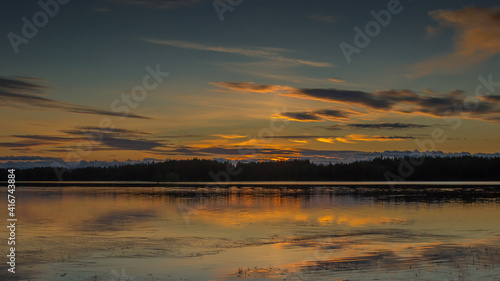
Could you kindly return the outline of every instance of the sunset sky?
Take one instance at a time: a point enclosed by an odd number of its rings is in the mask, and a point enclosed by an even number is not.
[[[435,150],[445,153],[499,153],[500,141],[500,8],[497,1],[419,1],[403,0],[365,1],[197,0],[43,0],[39,1],[9,1],[2,13],[0,51],[0,114],[3,123],[0,135],[0,162],[10,165],[28,163],[48,164],[65,161],[118,161],[150,159],[183,159],[196,157],[205,159],[256,160],[304,158],[320,162],[338,162],[382,155],[404,155],[411,151]]]

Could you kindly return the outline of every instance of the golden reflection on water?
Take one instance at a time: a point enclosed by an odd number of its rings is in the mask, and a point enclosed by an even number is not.
[[[20,247],[19,264],[33,280],[55,277],[63,271],[66,277],[93,273],[104,278],[117,265],[128,267],[138,278],[151,273],[168,280],[167,275],[198,280],[253,278],[297,278],[319,280],[332,274],[354,276],[368,268],[386,273],[400,270],[398,274],[411,274],[417,268],[434,271],[437,278],[449,272],[438,272],[437,263],[451,267],[482,266],[477,269],[486,274],[497,273],[500,268],[498,252],[500,232],[500,205],[495,201],[408,202],[379,200],[373,197],[340,196],[325,192],[306,193],[295,190],[286,193],[281,189],[272,192],[240,189],[217,193],[169,192],[161,188],[73,188],[27,188],[18,192],[19,201],[18,214],[19,224],[18,239]],[[71,262],[84,263],[96,259],[100,260],[91,269],[79,267]],[[132,266],[143,263],[142,267]]]

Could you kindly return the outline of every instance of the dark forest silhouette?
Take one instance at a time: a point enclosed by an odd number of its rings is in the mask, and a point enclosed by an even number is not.
[[[65,181],[141,181],[166,182],[181,181],[190,182],[195,181],[206,182],[229,181],[378,181],[395,180],[422,181],[500,181],[500,158],[491,158],[471,156],[461,156],[463,157],[377,158],[372,160],[335,164],[318,164],[305,160],[274,161],[268,162],[242,162],[234,164],[212,160],[193,159],[189,160],[169,160],[161,162],[105,167],[88,167],[64,171],[61,178]],[[54,168],[44,167],[16,171],[16,178],[21,181],[55,181],[60,180]]]

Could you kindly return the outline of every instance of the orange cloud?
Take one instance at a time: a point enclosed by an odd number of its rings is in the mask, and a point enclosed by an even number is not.
[[[306,144],[309,142],[306,140],[299,140],[289,139],[289,141],[297,143]]]
[[[346,138],[339,137],[335,139],[337,140],[337,141],[345,143],[350,143],[348,144],[356,143],[349,140]]]
[[[316,140],[321,142],[333,144],[334,142],[335,144],[336,138],[317,138]]]
[[[246,92],[267,93],[271,93],[280,91],[284,90],[288,90],[293,89],[286,86],[274,85],[256,84],[252,82],[211,82],[210,84],[214,85],[221,88]]]
[[[227,135],[219,134],[215,134],[211,136],[219,137],[225,139],[236,139],[248,137],[245,135]]]
[[[357,141],[374,141],[378,142],[397,141],[402,141],[407,139],[408,138],[400,137],[393,137],[376,135],[372,136],[357,134],[352,134],[345,137],[348,138],[346,139]]]
[[[356,143],[356,141],[375,142],[401,141],[409,139],[411,137],[389,136],[384,136],[376,135],[372,136],[359,134],[352,134],[343,137],[327,138],[317,138],[316,140],[321,142],[328,143],[332,144],[336,142],[339,142],[351,144]]]
[[[329,78],[328,81],[330,81],[338,83],[343,83],[346,81],[344,80],[343,80],[335,78]]]
[[[471,7],[458,10],[438,10],[428,13],[431,17],[440,23],[440,26],[451,26],[456,30],[455,49],[451,54],[435,57],[426,61],[417,64],[411,67],[412,77],[419,77],[435,73],[457,73],[486,60],[499,53],[500,53],[500,7],[490,8],[482,8]],[[437,31],[431,28],[433,35]]]

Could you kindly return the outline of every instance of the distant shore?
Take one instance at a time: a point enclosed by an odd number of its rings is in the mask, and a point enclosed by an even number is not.
[[[322,196],[343,195],[377,197],[384,201],[393,200],[427,201],[460,199],[465,200],[490,199],[496,200],[500,199],[500,182],[400,182],[396,183],[380,182],[231,182],[219,183],[213,182],[209,183],[199,182],[115,182],[107,181],[95,182],[67,182],[33,181],[31,182],[18,182],[18,191],[35,192],[66,192],[78,194],[80,193],[97,192],[101,194],[109,194],[124,193],[135,196],[150,194],[157,196],[169,195],[190,196],[194,198],[221,196],[238,196],[248,194],[264,196],[277,196],[318,195]]]
[[[292,188],[302,187],[306,188],[311,187],[338,187],[347,186],[353,188],[359,187],[388,188],[392,187],[409,188],[451,188],[492,187],[500,187],[500,181],[402,181],[398,182],[378,181],[270,181],[214,182],[166,182],[144,181],[18,181],[18,186],[92,186],[115,187],[209,187],[214,188],[218,187],[222,188],[239,187],[294,187]]]

